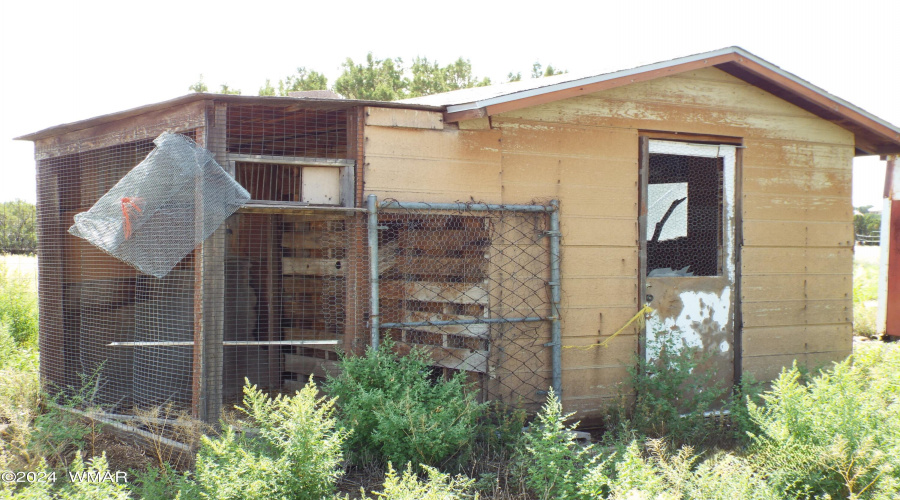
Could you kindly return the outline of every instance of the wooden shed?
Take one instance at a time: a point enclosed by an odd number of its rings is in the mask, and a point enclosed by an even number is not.
[[[380,335],[429,349],[438,370],[467,372],[485,388],[486,396],[538,402],[548,386],[558,385],[566,410],[596,415],[619,388],[636,356],[654,356],[654,343],[662,334],[713,355],[709,366],[725,384],[749,372],[766,381],[793,362],[816,367],[847,356],[852,348],[852,252],[851,164],[854,156],[900,154],[900,129],[737,47],[588,78],[565,75],[458,91],[391,103],[313,98],[253,97],[197,94],[22,136],[37,143],[42,376],[62,386],[84,372],[108,370],[106,404],[125,407],[179,400],[203,418],[214,418],[245,377],[274,390],[292,387],[310,374],[321,375],[334,368],[335,349],[358,350]],[[151,140],[163,131],[184,133],[205,147],[253,198],[163,280],[146,276],[66,233],[74,214],[88,209],[153,147]],[[610,338],[647,304],[654,310],[643,329],[629,328]],[[370,195],[378,198],[377,211],[365,206]]]

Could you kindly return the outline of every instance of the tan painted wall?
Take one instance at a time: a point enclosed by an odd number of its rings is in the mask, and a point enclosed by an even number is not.
[[[848,355],[851,346],[852,284],[851,162],[854,150],[852,133],[714,68],[710,68],[498,115],[488,119],[444,125],[443,129],[366,126],[366,193],[412,201],[474,200],[522,204],[536,199],[560,198],[563,241],[563,332],[565,345],[589,345],[613,333],[638,310],[638,130],[670,131],[742,137],[742,187],[743,244],[742,249],[743,370],[768,380],[794,359],[813,367]],[[584,416],[602,408],[603,400],[614,396],[639,345],[635,329],[614,339],[608,349],[563,350],[564,402],[568,411],[577,410]]]

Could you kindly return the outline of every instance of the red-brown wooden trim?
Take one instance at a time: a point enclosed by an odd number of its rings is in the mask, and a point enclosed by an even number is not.
[[[818,105],[856,124],[862,126],[893,143],[900,142],[900,133],[896,132],[880,123],[844,105],[837,102],[818,92],[798,83],[793,80],[775,72],[756,62],[743,57],[739,56],[734,61],[734,63],[769,81],[799,97],[807,101]]]
[[[882,241],[882,244],[888,243],[887,295],[884,302],[886,308],[885,323],[885,334],[893,336],[900,336],[900,200],[891,200],[889,231],[889,237],[887,242]],[[888,183],[893,181],[892,173],[896,165],[896,157],[892,157],[887,160],[885,190],[889,197],[894,194],[893,186]]]
[[[487,108],[481,108],[451,113],[444,113],[443,119],[444,123],[452,123],[466,120],[482,118],[488,115]]]
[[[743,138],[739,137],[725,136],[705,134],[698,134],[667,131],[645,130],[640,130],[638,135],[647,137],[651,139],[670,140],[697,143],[724,144],[739,146],[743,146]]]

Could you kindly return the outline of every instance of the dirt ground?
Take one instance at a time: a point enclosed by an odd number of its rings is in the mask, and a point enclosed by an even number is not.
[[[97,455],[105,451],[110,470],[121,471],[137,470],[144,471],[154,463],[142,448],[131,443],[126,442],[108,430],[104,429],[99,432],[93,442],[87,437],[85,454]]]

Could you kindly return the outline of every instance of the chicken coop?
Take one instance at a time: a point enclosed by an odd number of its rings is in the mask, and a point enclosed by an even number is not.
[[[337,100],[233,98],[193,95],[134,113],[79,124],[78,130],[37,138],[40,317],[41,376],[52,390],[85,394],[108,414],[129,414],[134,410],[168,404],[214,422],[223,404],[240,400],[245,379],[272,392],[292,392],[310,378],[333,375],[339,352],[360,353],[381,338],[393,338],[401,354],[416,346],[429,354],[436,375],[466,371],[485,397],[537,399],[535,390],[548,384],[538,368],[549,362],[543,346],[551,332],[550,227],[554,207],[549,204],[509,205],[404,203],[394,200],[364,202],[360,174],[365,103]]]
[[[590,419],[621,393],[638,356],[653,360],[655,340],[664,337],[701,352],[716,381],[729,385],[749,373],[768,381],[794,362],[813,368],[846,357],[852,343],[852,160],[855,156],[900,154],[900,129],[742,49],[734,47],[608,74],[580,76],[570,74],[456,91],[397,102],[375,102],[306,96],[268,97],[196,94],[36,132],[20,138],[34,141],[37,162],[41,373],[45,383],[60,390],[88,390],[110,413],[172,402],[204,419],[215,420],[225,404],[238,398],[245,379],[273,392],[293,390],[311,376],[322,377],[337,370],[338,352],[357,353],[390,337],[401,354],[415,347],[427,352],[436,377],[463,371],[484,397],[537,406],[551,386],[560,394],[565,409]],[[161,162],[171,165],[164,176],[151,167]]]

